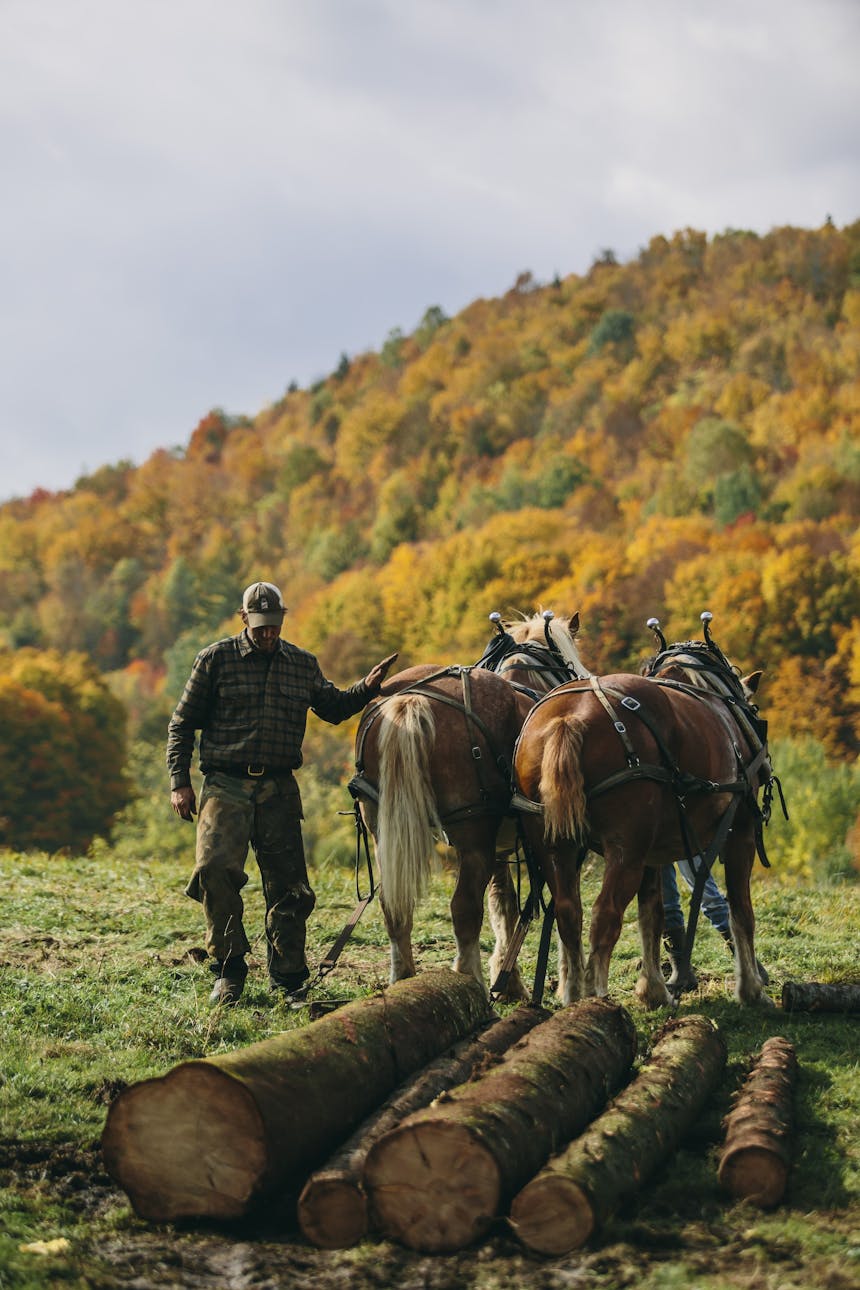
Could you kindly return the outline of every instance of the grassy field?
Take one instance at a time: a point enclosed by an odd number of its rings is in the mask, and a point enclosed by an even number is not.
[[[126,1083],[163,1072],[179,1061],[241,1046],[309,1022],[307,1010],[291,1011],[269,994],[259,938],[242,1004],[231,1011],[208,1009],[211,975],[198,960],[203,933],[200,909],[181,894],[186,874],[173,864],[121,862],[109,851],[96,859],[0,854],[4,907],[0,940],[0,1287],[360,1287],[543,1287],[614,1287],[788,1290],[819,1285],[842,1290],[860,1286],[860,1033],[857,1017],[742,1009],[731,998],[732,972],[725,946],[706,923],[701,924],[695,954],[701,989],[684,997],[680,1012],[701,1012],[718,1023],[729,1046],[729,1065],[718,1095],[681,1149],[583,1251],[558,1260],[527,1256],[502,1222],[482,1245],[457,1256],[421,1257],[386,1242],[367,1241],[350,1252],[313,1250],[289,1227],[261,1218],[230,1229],[153,1227],[137,1219],[102,1167],[98,1143],[110,1101]],[[785,1203],[769,1214],[723,1198],[714,1179],[721,1120],[753,1054],[775,1033],[795,1043],[799,1062],[794,1163]],[[759,871],[755,890],[759,956],[771,972],[770,994],[778,1002],[784,981],[860,979],[860,887],[788,888]],[[387,944],[378,909],[373,904],[317,997],[346,998],[376,991],[387,980]],[[334,867],[313,875],[318,898],[308,945],[312,963],[327,949],[354,906],[352,873]],[[419,914],[415,938],[420,967],[450,963],[453,949],[447,908],[452,876],[441,872]],[[613,961],[612,996],[630,1009],[644,1049],[668,1013],[645,1014],[633,1001],[638,944],[632,908]],[[246,893],[249,934],[259,933],[263,922],[258,879],[254,865]],[[522,956],[527,971],[532,968],[537,936],[533,931]],[[600,871],[589,870],[585,887],[593,895]]]

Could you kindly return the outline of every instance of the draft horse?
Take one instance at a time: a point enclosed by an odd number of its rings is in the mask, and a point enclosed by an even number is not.
[[[757,968],[750,877],[757,850],[766,865],[760,825],[768,818],[775,779],[768,758],[765,726],[750,699],[761,673],[742,679],[709,636],[710,613],[702,614],[705,640],[667,646],[656,619],[649,621],[664,647],[646,668],[648,675],[613,674],[565,684],[539,700],[527,716],[515,752],[515,779],[526,841],[554,899],[560,946],[559,992],[564,1002],[608,992],[609,965],[628,903],[637,895],[642,957],[636,995],[650,1009],[674,1002],[659,967],[662,924],[661,867],[684,857],[709,866],[718,852],[723,860],[735,953],[736,998],[744,1004],[768,1003]],[[592,912],[588,961],[582,953],[581,865],[589,849],[604,855],[604,880]]]
[[[515,827],[510,806],[513,753],[516,738],[536,698],[564,680],[588,675],[575,646],[578,618],[555,618],[549,611],[504,624],[494,615],[499,635],[476,666],[415,666],[392,676],[362,715],[356,738],[356,774],[349,786],[373,837],[380,878],[380,898],[390,946],[390,981],[416,974],[411,938],[415,905],[425,893],[437,841],[443,840],[455,851],[457,877],[450,910],[456,947],[454,969],[483,981],[479,942],[486,891],[495,944],[490,963],[491,980],[495,979],[518,920],[517,899],[508,861],[515,848]],[[518,973],[512,972],[506,994],[523,999],[527,994]],[[528,663],[526,687],[519,678],[526,675],[513,664],[515,657]]]

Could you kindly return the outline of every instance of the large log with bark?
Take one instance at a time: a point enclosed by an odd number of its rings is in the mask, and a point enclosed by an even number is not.
[[[723,1188],[736,1198],[748,1200],[762,1208],[770,1208],[778,1204],[784,1195],[791,1163],[791,1145],[793,1129],[793,1098],[797,1069],[796,1054],[793,1045],[783,1037],[772,1037],[763,1044],[759,1058],[735,1098],[733,1109],[724,1120],[725,1140],[718,1167],[718,1178]]]
[[[377,996],[354,1001],[316,1022],[234,1052],[183,1063],[164,1075],[129,1086],[111,1106],[101,1141],[106,1169],[127,1193],[138,1216],[161,1222],[193,1217],[233,1219],[244,1215],[260,1197],[278,1188],[299,1187],[305,1178],[411,1073],[472,1032],[487,1018],[489,1007],[483,986],[473,977],[436,968],[393,985]]]
[[[788,1011],[860,1012],[860,983],[820,983],[816,982],[800,983],[786,982],[782,990],[782,1007]]]
[[[309,1241],[322,1248],[344,1248],[356,1244],[369,1230],[368,1204],[362,1180],[364,1164],[371,1146],[410,1114],[429,1105],[439,1095],[472,1077],[481,1066],[504,1052],[536,1025],[550,1016],[544,1008],[521,1006],[504,1018],[491,1023],[473,1038],[462,1041],[449,1052],[438,1058],[398,1089],[382,1106],[363,1123],[322,1169],[311,1174],[298,1199],[298,1220],[303,1233]]]
[[[651,1055],[640,1071],[593,1124],[532,1179],[512,1201],[509,1222],[524,1245],[542,1254],[561,1255],[581,1246],[623,1200],[636,1192],[678,1145],[721,1078],[726,1062],[726,1043],[712,1022],[700,1015],[669,1021],[653,1045]]]
[[[366,1159],[363,1178],[370,1205],[371,1223],[382,1233],[417,1251],[441,1252],[460,1249],[483,1235],[514,1193],[539,1169],[551,1153],[588,1123],[627,1076],[636,1052],[636,1031],[628,1012],[607,1000],[589,999],[562,1009],[530,1031],[487,1073],[440,1096],[431,1106],[412,1115],[373,1144]]]

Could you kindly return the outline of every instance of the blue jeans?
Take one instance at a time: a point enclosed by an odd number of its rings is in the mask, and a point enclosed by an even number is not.
[[[719,933],[725,936],[730,935],[729,912],[728,903],[710,874],[704,885],[701,903],[701,910]],[[664,911],[664,930],[684,928],[685,924],[675,872],[675,866],[670,864],[662,867],[662,884]],[[676,864],[689,890],[693,889],[695,877],[692,867],[688,861],[680,860]]]

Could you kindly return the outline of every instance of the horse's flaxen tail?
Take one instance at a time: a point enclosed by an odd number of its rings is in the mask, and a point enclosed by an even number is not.
[[[550,721],[545,732],[541,764],[539,793],[544,809],[545,838],[550,842],[565,838],[580,840],[585,836],[586,798],[581,763],[582,746],[585,724],[578,716],[557,716]]]
[[[407,694],[389,699],[381,722],[378,742],[379,756],[379,794],[377,836],[377,852],[382,888],[382,896],[388,916],[399,924],[410,917],[416,903],[426,891],[434,847],[433,832],[442,830],[430,776],[429,762],[435,739],[435,725],[431,702],[424,696]]]

